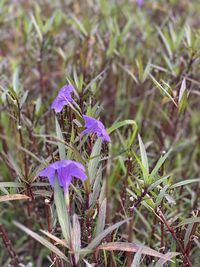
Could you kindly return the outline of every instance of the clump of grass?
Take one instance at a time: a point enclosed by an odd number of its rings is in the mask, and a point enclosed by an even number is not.
[[[0,243],[2,248],[0,252],[0,266],[7,266],[105,266],[199,266],[199,197],[200,193],[199,164],[199,68],[199,44],[198,13],[200,6],[199,2],[163,1],[121,1],[111,2],[102,1],[77,2],[47,1],[39,3],[23,1],[19,3],[4,1],[0,2],[0,11],[1,39],[0,43],[1,71],[0,90],[1,94],[0,133],[1,144],[0,149]],[[77,164],[70,169],[61,164],[59,168],[64,168],[62,178],[57,170],[54,177],[43,173],[43,169],[61,160],[79,163],[79,176],[75,171]],[[69,95],[64,93],[65,106],[58,111],[50,108],[61,86],[69,84],[75,89]],[[93,125],[93,120],[86,124],[84,114],[98,120]],[[63,181],[71,183],[66,186]]]

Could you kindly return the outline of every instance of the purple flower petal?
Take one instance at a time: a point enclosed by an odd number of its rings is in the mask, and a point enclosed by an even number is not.
[[[68,169],[68,167],[62,167],[57,170],[58,175],[59,183],[63,188],[64,186],[64,190],[67,191],[72,179],[72,177]]]
[[[51,167],[53,166],[49,165],[48,167],[44,169],[40,172],[39,171],[39,176],[46,177],[48,177],[50,185],[52,186],[54,185],[55,169]]]
[[[143,4],[144,2],[144,0],[137,0],[137,4],[140,8]]]
[[[85,127],[89,127],[95,123],[96,123],[97,120],[89,116],[85,115],[83,115],[83,116],[85,123]]]
[[[89,116],[83,115],[84,120],[85,124],[86,125],[84,125],[86,129],[83,131],[82,131],[81,135],[85,134],[92,133],[96,134],[98,138],[99,137],[101,138],[105,141],[106,141],[110,142],[111,140],[102,122],[93,118]]]
[[[71,175],[74,177],[78,178],[82,181],[85,181],[87,179],[87,175],[81,170],[77,168],[75,170],[74,168],[71,172]]]
[[[110,142],[111,140],[111,139],[107,132],[105,131],[107,130],[103,130],[102,133],[102,135],[105,141]]]
[[[62,112],[61,111],[63,108],[65,104],[66,106],[66,101],[64,100],[59,100],[57,97],[53,102],[51,106],[51,109],[54,109],[56,113]]]
[[[53,102],[51,106],[51,109],[54,109],[56,113],[61,112],[61,111],[65,105],[69,105],[70,102],[73,102],[73,100],[71,96],[71,94],[74,90],[73,86],[71,85],[64,85],[59,91],[57,96]]]

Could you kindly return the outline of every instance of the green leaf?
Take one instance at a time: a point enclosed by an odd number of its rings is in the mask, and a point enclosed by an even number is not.
[[[39,235],[26,227],[19,223],[15,221],[14,220],[14,225],[21,229],[23,231],[27,234],[29,235],[46,247],[52,252],[54,253],[61,258],[66,261],[69,262],[69,261],[65,255],[54,245],[48,241],[44,238]]]
[[[7,155],[8,160],[12,167],[15,171],[18,176],[22,179],[23,175],[22,175],[20,167],[18,165],[9,152]]]
[[[117,65],[122,69],[134,80],[137,85],[138,83],[138,81],[136,77],[133,73],[133,72],[129,70],[126,66],[123,65],[118,62]]]
[[[133,261],[131,265],[131,267],[140,267],[140,261],[142,254],[143,246],[141,246],[136,253],[134,257]]]
[[[129,219],[125,219],[125,220],[119,222],[114,224],[115,225],[110,226],[102,232],[96,237],[92,240],[92,242],[84,249],[89,250],[91,250],[95,248],[97,246],[98,246],[101,241],[109,234],[113,231],[118,228],[123,224],[127,222],[128,222]]]
[[[141,169],[143,174],[143,178],[146,185],[149,185],[147,184],[151,183],[151,178],[147,172],[146,169],[138,156],[137,156],[135,152],[134,151],[132,152],[135,158]]]
[[[148,191],[149,192],[155,188],[160,184],[164,182],[164,181],[170,177],[170,175],[165,175],[167,176],[162,177],[153,183],[149,186]]]
[[[138,70],[139,76],[139,80],[142,81],[143,79],[143,75],[144,71],[143,64],[142,60],[141,55],[139,55],[136,61],[136,63]]]
[[[71,14],[70,16],[72,19],[72,20],[73,25],[76,25],[77,29],[86,37],[88,36],[87,30],[85,28],[83,24],[75,15]]]
[[[73,148],[71,148],[73,145],[75,137],[74,125],[72,122],[72,127],[70,141],[69,146],[67,150],[67,159],[71,159],[72,157],[73,152]]]
[[[200,178],[195,178],[197,179],[190,179],[183,181],[179,182],[175,184],[170,187],[171,189],[186,185],[192,183],[196,182],[200,182]]]
[[[83,259],[84,263],[85,261],[86,267],[94,267],[94,265],[89,263],[86,259]]]
[[[116,130],[124,126],[132,125],[132,132],[131,136],[127,142],[128,148],[130,148],[132,146],[135,136],[137,132],[138,126],[137,128],[137,123],[133,120],[125,120],[123,121],[117,122],[113,124],[110,128],[107,129],[108,134],[110,134]]]
[[[152,67],[151,62],[151,60],[149,60],[144,70],[143,75],[142,82],[144,82],[146,80],[150,73]]]
[[[111,56],[115,48],[116,40],[116,39],[115,35],[111,35],[109,42],[108,48],[106,52],[107,57]]]
[[[156,199],[156,206],[159,206],[165,195],[167,190],[169,187],[169,185],[167,185],[161,189],[159,194],[158,195]]]
[[[75,259],[77,264],[79,260],[79,254],[78,252],[81,248],[81,231],[80,224],[78,218],[78,217],[75,213],[73,216],[73,225],[71,237],[71,241],[73,250],[75,254]]]
[[[180,253],[176,252],[169,252],[164,255],[168,258],[166,259],[162,259],[162,258],[158,260],[158,261],[155,266],[156,267],[163,267],[165,263],[169,260],[170,260],[178,255],[180,255]]]
[[[70,237],[71,229],[70,220],[67,208],[66,207],[65,200],[63,194],[63,192],[58,182],[58,180],[55,176],[54,191],[54,199],[56,207],[57,214],[59,223],[61,227],[62,233],[64,237],[67,242],[67,244],[70,244]]]
[[[185,33],[187,44],[190,48],[192,45],[192,35],[191,28],[187,23],[185,26]]]
[[[0,188],[3,187],[11,187],[18,188],[23,187],[25,186],[21,183],[17,182],[0,182]]]
[[[13,76],[13,89],[16,94],[18,94],[19,88],[19,69],[18,65],[15,69]]]
[[[95,205],[97,199],[99,195],[100,191],[102,187],[101,188],[102,172],[102,168],[100,164],[99,170],[98,168],[96,179],[95,178],[93,188],[91,194],[90,192],[89,203],[90,207],[94,205]]]
[[[55,241],[57,244],[67,248],[70,249],[69,245],[68,247],[66,243],[63,239],[60,239],[56,236],[55,236],[51,233],[44,230],[39,230],[49,238]]]
[[[191,234],[194,224],[195,223],[191,223],[190,225],[189,223],[185,232],[184,239],[184,249],[186,249],[189,241],[190,241]]]
[[[58,146],[60,159],[65,159],[66,155],[64,140],[62,132],[58,121],[56,117],[55,118],[56,128],[56,132],[57,136],[60,141],[56,143],[58,144]]]
[[[20,100],[20,107],[21,109],[24,104],[27,98],[29,91],[25,91],[25,92]]]
[[[106,208],[107,204],[106,204],[107,202],[106,197],[101,204],[98,216],[96,230],[96,236],[97,236],[102,232],[103,232],[105,226],[106,212]]]
[[[100,138],[98,138],[95,143],[93,147],[88,166],[88,172],[91,183],[96,179],[97,173],[97,169],[100,161],[101,155],[100,155],[102,144],[102,139]]]
[[[143,165],[147,173],[148,175],[149,173],[149,168],[147,155],[145,147],[139,134],[138,135],[139,143],[140,151],[142,162]]]
[[[172,58],[173,53],[172,53],[169,41],[160,29],[160,28],[157,27],[158,32],[164,44],[170,58]]]
[[[187,96],[186,83],[186,79],[184,78],[182,82],[179,94],[178,105],[178,109],[179,113],[183,112],[187,104]]]
[[[180,223],[174,228],[177,228],[181,226],[195,223],[200,223],[200,217],[195,217],[191,218],[185,219]]]
[[[38,37],[41,43],[42,43],[43,40],[42,31],[41,31],[39,26],[33,14],[32,13],[30,14],[31,20],[32,22],[38,35]]]
[[[161,92],[162,93],[167,96],[169,97],[176,107],[177,107],[177,104],[173,98],[168,92],[161,84],[157,82],[155,78],[150,74],[149,75],[153,82],[156,86]]]
[[[161,167],[171,152],[171,150],[170,150],[166,153],[165,154],[165,155],[160,157],[160,158],[156,164],[156,165],[152,171],[150,175],[153,179],[158,172]]]

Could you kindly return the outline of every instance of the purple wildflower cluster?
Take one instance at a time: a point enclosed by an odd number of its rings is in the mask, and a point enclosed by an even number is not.
[[[69,186],[72,181],[72,178],[75,177],[84,182],[87,178],[84,166],[80,163],[75,161],[69,160],[60,160],[51,164],[40,172],[38,176],[48,177],[50,185],[54,187],[54,182],[56,175],[57,175],[60,186],[67,192]],[[85,125],[84,126],[86,129],[82,131],[81,135],[88,134],[93,134],[100,138],[104,141],[111,142],[110,138],[102,122],[92,117],[85,115],[83,115]],[[54,109],[56,113],[61,112],[64,106],[69,105],[69,103],[73,103],[74,101],[72,97],[72,94],[75,90],[72,85],[64,85],[59,91],[56,97],[51,106],[51,109]]]

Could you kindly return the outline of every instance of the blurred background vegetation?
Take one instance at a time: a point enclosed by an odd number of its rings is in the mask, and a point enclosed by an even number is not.
[[[37,182],[35,167],[44,159],[51,156],[55,148],[55,142],[49,136],[54,134],[54,116],[50,106],[60,87],[68,80],[72,80],[81,99],[80,106],[85,102],[91,108],[97,104],[96,115],[101,111],[101,117],[107,127],[120,120],[129,119],[135,120],[147,152],[150,169],[152,169],[162,154],[172,149],[172,153],[167,159],[161,175],[170,174],[170,187],[162,186],[163,192],[154,196],[163,207],[163,211],[168,219],[177,226],[182,222],[185,228],[175,228],[178,234],[186,244],[192,235],[193,241],[190,253],[192,265],[198,267],[200,263],[198,218],[200,187],[200,118],[199,114],[200,106],[200,79],[199,57],[200,53],[200,1],[174,0],[144,0],[142,6],[133,0],[87,0],[83,1],[47,0],[36,1],[26,0],[15,1],[0,0],[0,89],[1,93],[0,106],[0,183],[0,197],[23,191],[16,182],[24,182],[28,187]],[[17,252],[23,258],[26,264],[33,262],[37,266],[45,266],[43,261],[50,252],[15,228],[12,223],[14,219],[26,224],[24,202],[18,200],[6,202],[4,198],[0,198],[0,222],[7,230]],[[166,243],[163,249],[160,245],[160,226],[154,231],[154,214],[141,207],[134,223],[135,238],[161,252],[176,251],[176,246],[166,229]],[[119,201],[119,196],[125,174],[125,162],[127,155],[121,154],[127,134],[127,129],[115,132],[112,138],[111,156],[113,160],[108,167],[107,173],[113,198],[111,203]],[[35,232],[43,223],[43,201],[38,197],[43,195],[42,189],[37,188],[38,201],[35,207],[40,218],[29,218],[28,225],[33,220]],[[1,240],[0,266],[6,266],[10,260]],[[140,195],[131,181],[127,195]],[[115,266],[126,266],[120,255]],[[168,266],[181,266],[183,261],[179,260]],[[135,162],[135,177],[141,171]],[[134,150],[138,152],[138,143],[134,141]],[[13,186],[7,187],[5,182],[14,182]],[[147,263],[148,259],[140,266],[154,266]],[[191,224],[183,223],[187,218],[191,219]],[[66,129],[66,136],[71,129],[69,124]],[[195,223],[195,233],[190,234]],[[113,214],[116,208],[113,204]]]

